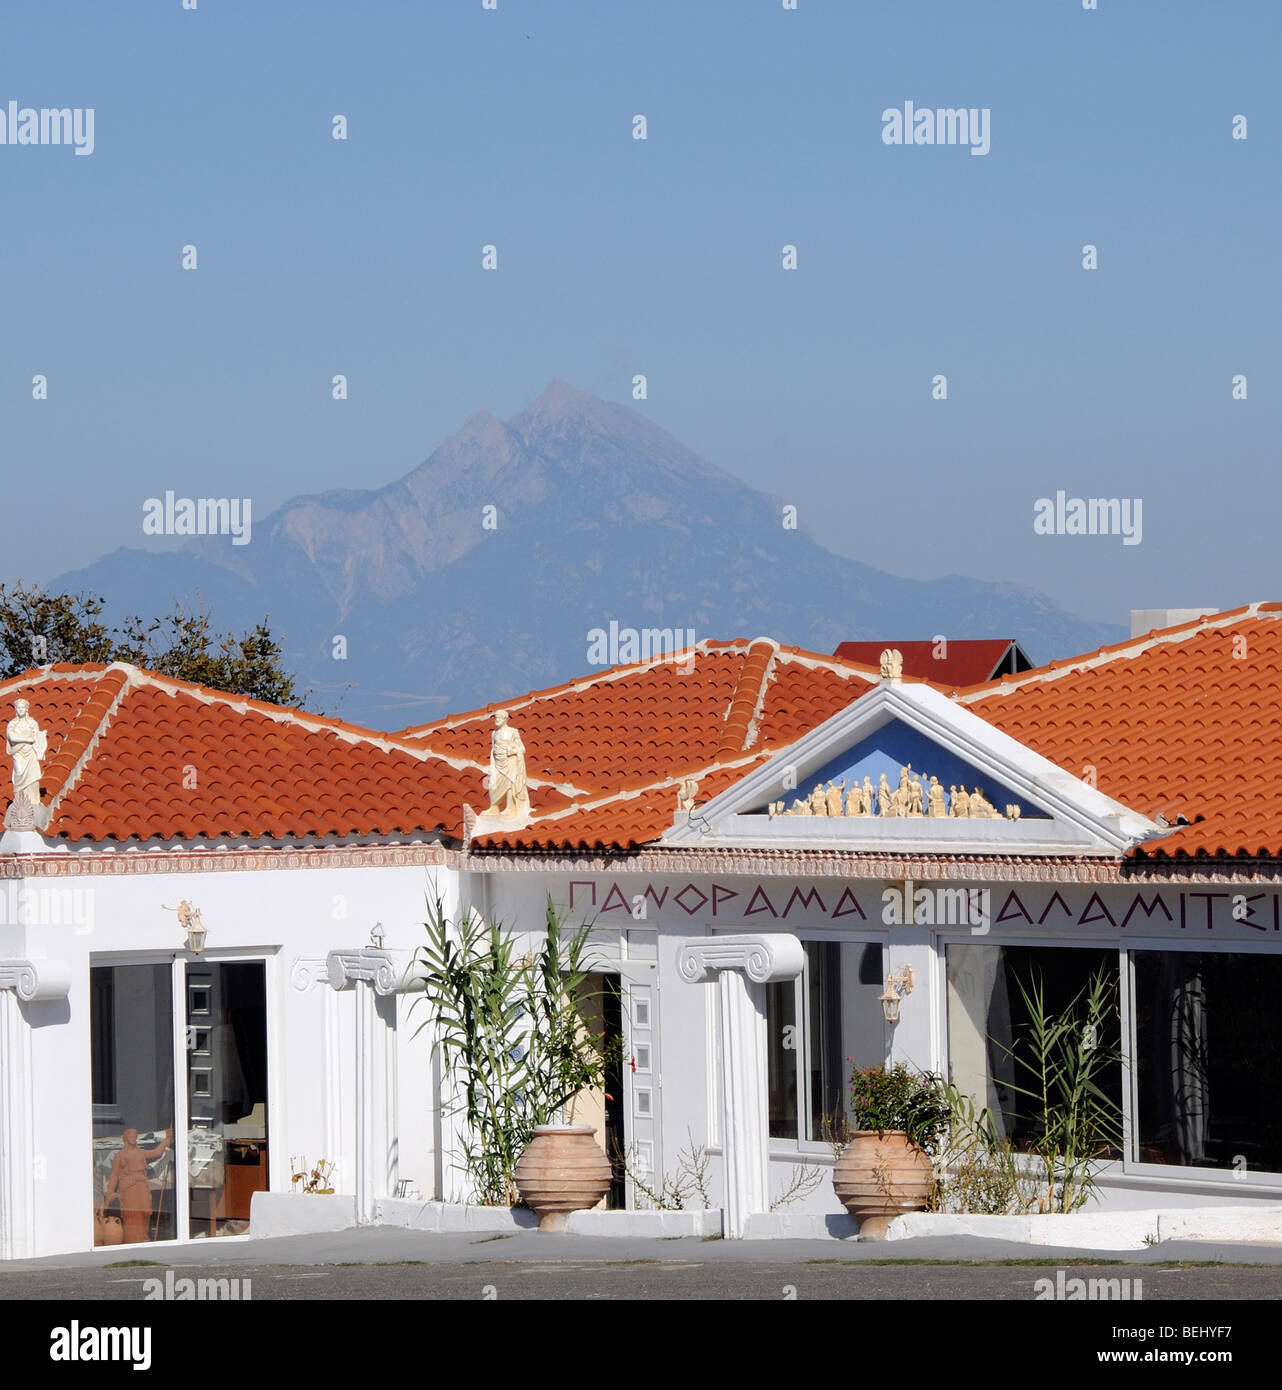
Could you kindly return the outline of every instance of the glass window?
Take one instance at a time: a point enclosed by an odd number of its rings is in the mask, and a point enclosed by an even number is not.
[[[844,1117],[846,1079],[851,1066],[881,1065],[885,1060],[885,1029],[878,997],[883,988],[881,946],[876,943],[804,941],[806,962],[802,977],[796,981],[777,982],[766,986],[770,1138],[826,1142],[834,1130],[834,1118]]]
[[[90,1019],[93,1120],[92,1127],[92,1170],[95,1200],[95,1244],[102,1245],[172,1239],[175,1235],[175,1164],[173,1148],[173,1009],[171,967],[167,964],[92,966],[90,973]]]
[[[1241,953],[1133,951],[1137,1156],[1138,1161],[1246,1172],[1282,1172],[1282,1121],[1273,1099],[1282,1093],[1282,1015],[1278,1003],[1282,986],[1282,956]]]
[[[946,951],[949,1074],[953,1082],[996,1118],[1007,1136],[1018,1145],[1036,1139],[1044,1130],[1044,1111],[1037,1097],[1040,1079],[1031,1064],[1031,1017],[1026,992],[1040,984],[1045,1012],[1052,1017],[1063,1014],[1101,971],[1114,982],[1113,999],[1097,1044],[1116,1049],[1120,1043],[1120,1013],[1116,1002],[1117,952],[1113,950],[1003,946],[975,943],[950,944]],[[1110,1069],[1106,1091],[1120,1112],[1121,1066]]]
[[[799,1038],[796,1023],[796,1000],[797,990],[794,980],[772,982],[767,985],[769,1136],[773,1138],[798,1139],[798,1112]]]
[[[185,1205],[191,1236],[237,1234],[247,1230],[252,1192],[268,1188],[266,972],[264,962],[211,962],[199,960],[180,966],[179,1001],[175,1001],[172,963],[90,966],[91,1087],[93,1124],[92,1167],[95,1201],[95,1245],[176,1239],[180,1233],[178,1215]],[[175,1142],[175,1022],[185,1023],[186,1077],[188,1131]]]
[[[845,1073],[842,1031],[842,1013],[843,945],[837,942],[806,942],[806,1065],[809,1075],[806,1138],[813,1141],[824,1140],[844,1110]],[[880,959],[880,946],[860,947],[860,951],[873,950]],[[857,997],[857,980],[852,979],[852,996]]]

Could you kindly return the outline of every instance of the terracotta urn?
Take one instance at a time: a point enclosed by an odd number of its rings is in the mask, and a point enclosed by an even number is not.
[[[904,1131],[856,1132],[843,1149],[833,1171],[833,1182],[836,1195],[859,1225],[860,1239],[879,1240],[885,1238],[890,1221],[896,1216],[925,1208],[933,1186],[933,1173],[929,1157],[910,1141]]]
[[[107,1215],[105,1211],[95,1211],[95,1235],[94,1242],[95,1246],[114,1245],[123,1243],[124,1236],[122,1220],[119,1216]]]
[[[613,1178],[610,1163],[595,1140],[593,1126],[545,1126],[534,1127],[533,1137],[517,1161],[514,1175],[520,1196],[540,1218],[539,1231],[557,1232],[564,1230],[569,1212],[594,1208],[609,1189]]]

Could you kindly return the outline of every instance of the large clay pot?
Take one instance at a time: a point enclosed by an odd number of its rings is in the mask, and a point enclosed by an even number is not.
[[[124,1238],[123,1225],[120,1216],[108,1215],[103,1211],[95,1211],[95,1246],[112,1245],[122,1244]]]
[[[569,1212],[594,1208],[609,1189],[613,1178],[610,1163],[595,1140],[593,1126],[535,1126],[531,1140],[515,1166],[515,1180],[522,1199],[540,1218],[540,1231],[563,1231]]]
[[[833,1182],[836,1195],[859,1225],[860,1239],[884,1240],[890,1220],[902,1213],[925,1209],[933,1184],[932,1168],[928,1156],[909,1141],[904,1131],[869,1132],[856,1133],[843,1149],[833,1171]]]

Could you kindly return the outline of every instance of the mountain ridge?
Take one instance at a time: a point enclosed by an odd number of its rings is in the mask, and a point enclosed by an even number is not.
[[[109,619],[167,609],[170,596],[206,606],[217,629],[243,630],[267,615],[288,663],[324,702],[342,694],[342,716],[377,728],[402,727],[584,675],[588,632],[616,620],[625,626],[694,628],[699,639],[768,636],[787,644],[830,653],[840,640],[1015,636],[1037,661],[1077,654],[1125,636],[1124,628],[1077,619],[1031,588],[954,576],[931,580],[898,577],[827,550],[803,528],[784,529],[780,502],[702,458],[637,411],[581,392],[556,377],[531,404],[505,422],[476,411],[408,474],[377,487],[297,494],[256,523],[250,545],[233,547],[226,537],[192,537],[169,551],[119,548],[53,581],[56,588],[91,589],[107,597]],[[347,660],[332,659],[340,635],[346,640]]]

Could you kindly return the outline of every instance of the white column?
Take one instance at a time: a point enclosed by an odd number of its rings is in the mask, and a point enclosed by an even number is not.
[[[683,979],[694,984],[718,979],[721,1027],[721,1091],[723,1098],[723,1145],[725,1180],[723,1235],[727,1238],[743,1238],[748,1216],[769,1211],[769,1136],[768,1127],[766,983],[794,979],[804,970],[804,951],[798,939],[790,934],[689,938],[678,945],[678,968]]]
[[[29,1258],[37,1254],[35,1220],[36,1139],[31,1030],[21,1004],[67,997],[70,985],[70,971],[62,961],[0,960],[0,1259]]]
[[[356,1036],[354,1189],[358,1223],[374,1220],[378,1198],[393,1195],[397,1174],[395,1030],[395,994],[421,989],[421,982],[414,980],[413,953],[367,948],[359,950],[330,952],[327,958],[328,978],[333,990],[356,989]]]

